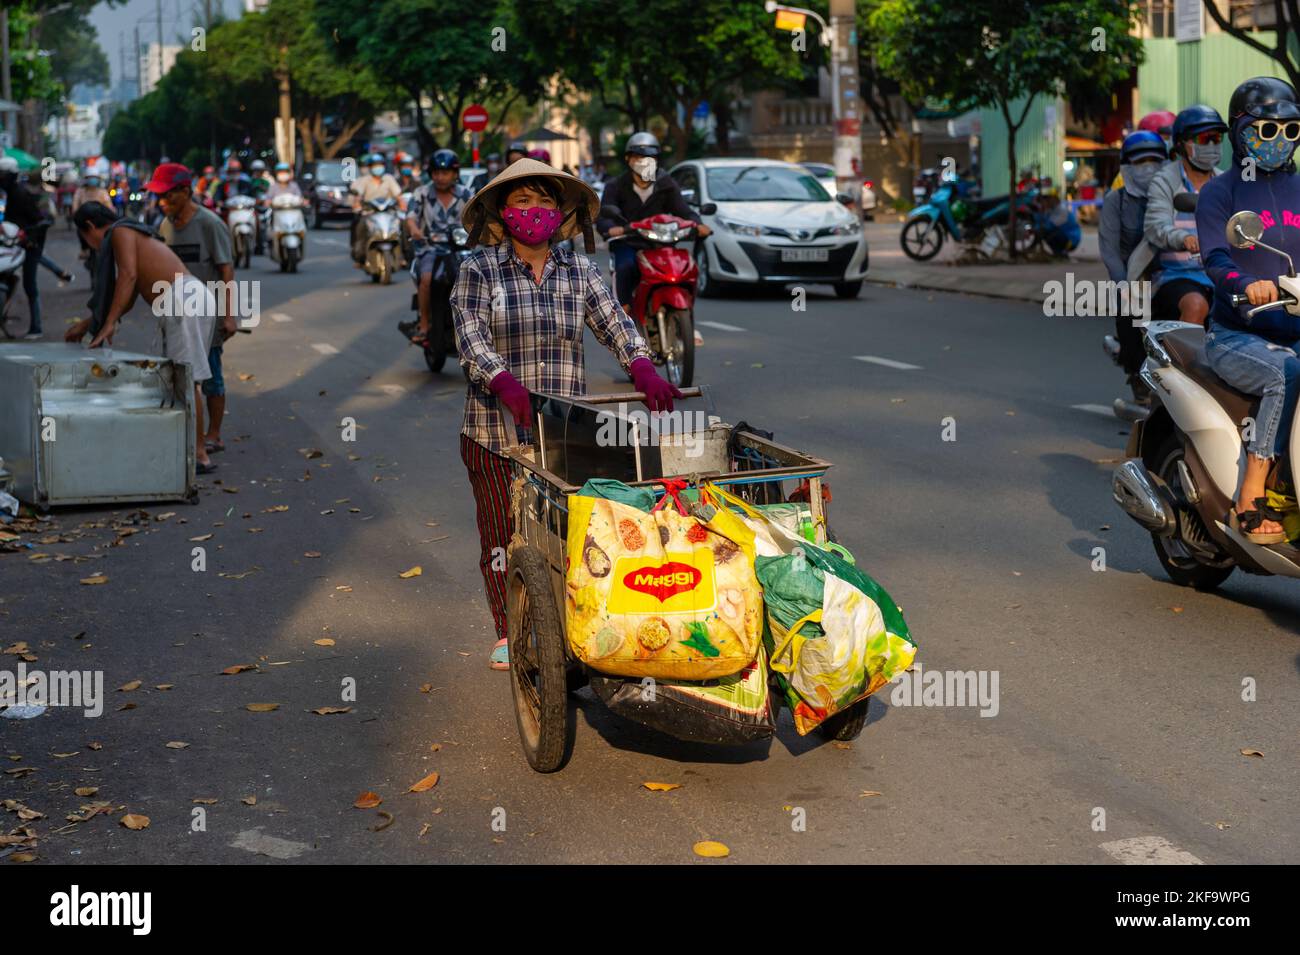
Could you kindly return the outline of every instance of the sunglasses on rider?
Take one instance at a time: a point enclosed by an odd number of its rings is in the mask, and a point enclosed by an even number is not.
[[[1300,140],[1300,121],[1290,121],[1283,123],[1267,120],[1256,121],[1252,125],[1262,141],[1269,142],[1274,140],[1280,135],[1289,142],[1295,142]]]
[[[1190,137],[1192,142],[1198,145],[1222,144],[1223,134],[1219,131],[1203,131]]]

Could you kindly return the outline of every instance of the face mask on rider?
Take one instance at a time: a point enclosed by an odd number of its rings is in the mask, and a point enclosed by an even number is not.
[[[1243,126],[1240,131],[1241,143],[1247,156],[1254,159],[1258,168],[1266,172],[1273,172],[1281,169],[1289,163],[1297,147],[1297,143],[1289,141],[1279,132],[1274,139],[1266,141],[1262,139],[1253,122]]]
[[[519,208],[514,206],[502,209],[500,214],[506,228],[513,237],[528,245],[535,245],[548,241],[563,221],[564,215],[559,209],[540,207]]]
[[[640,157],[630,162],[630,168],[642,181],[651,182],[655,180],[657,165],[656,159],[652,157]]]
[[[1144,162],[1136,164],[1127,164],[1122,167],[1121,171],[1125,184],[1131,184],[1136,187],[1139,193],[1144,193],[1160,167],[1160,162]]]
[[[1217,143],[1203,144],[1190,143],[1188,147],[1187,158],[1191,165],[1200,171],[1209,171],[1214,169],[1218,164],[1221,158],[1221,144]]]
[[[383,176],[384,172],[384,165],[372,165],[370,168],[370,172],[374,177],[379,178]]]
[[[292,177],[292,173],[285,171],[283,171],[276,174],[277,181],[281,183],[288,183]]]

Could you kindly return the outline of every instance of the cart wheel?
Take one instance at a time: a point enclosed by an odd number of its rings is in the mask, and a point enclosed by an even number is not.
[[[554,600],[550,580],[551,569],[540,552],[531,547],[518,547],[511,556],[507,574],[507,606],[509,651],[512,693],[521,740],[529,765],[538,772],[548,773],[559,769],[565,761],[570,728],[567,694],[568,686],[562,624]]]
[[[834,714],[821,723],[817,728],[819,733],[828,740],[849,741],[856,739],[864,727],[868,715],[870,698],[855,703],[847,709]]]

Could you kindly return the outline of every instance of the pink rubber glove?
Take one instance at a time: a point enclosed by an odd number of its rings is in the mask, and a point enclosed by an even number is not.
[[[645,395],[645,403],[651,411],[671,411],[673,407],[673,398],[683,397],[679,389],[658,375],[652,362],[648,359],[642,357],[634,360],[629,367],[635,389]]]
[[[512,414],[517,424],[526,427],[531,427],[532,415],[529,392],[507,371],[502,371],[490,381],[489,388]]]

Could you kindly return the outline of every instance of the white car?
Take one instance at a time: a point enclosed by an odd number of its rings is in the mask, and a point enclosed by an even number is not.
[[[733,284],[830,283],[840,298],[857,297],[868,268],[868,250],[859,216],[834,199],[810,171],[799,164],[769,159],[710,158],[683,162],[670,170],[689,204],[699,208],[703,222],[713,230],[696,253],[698,271],[697,290],[701,296],[710,296]]]

